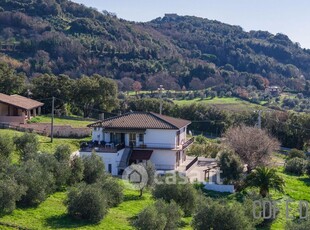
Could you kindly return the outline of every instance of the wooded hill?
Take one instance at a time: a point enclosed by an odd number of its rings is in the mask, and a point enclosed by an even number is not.
[[[1,0],[0,5],[0,61],[6,62],[19,72],[23,72],[29,77],[36,76],[44,73],[57,75],[66,74],[73,78],[79,77],[83,74],[89,75],[98,74],[119,80],[120,89],[126,90],[131,80],[140,81],[144,89],[156,89],[158,85],[164,83],[166,89],[199,89],[217,86],[224,87],[240,87],[254,86],[259,89],[263,89],[269,84],[276,84],[297,91],[309,91],[310,69],[310,50],[304,49],[297,43],[293,43],[286,35],[280,34],[275,35],[264,31],[257,31],[245,32],[240,26],[233,26],[216,21],[195,17],[171,15],[156,19],[146,23],[136,23],[123,20],[108,12],[99,12],[95,9],[91,8],[65,0]]]

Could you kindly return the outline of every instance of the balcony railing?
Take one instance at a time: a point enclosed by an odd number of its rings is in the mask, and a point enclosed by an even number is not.
[[[92,142],[88,143],[86,143],[82,144],[80,148],[81,152],[91,152],[93,151],[98,152],[111,153],[115,153],[124,148],[125,148],[125,145],[123,144],[119,144],[113,145],[115,144],[103,145],[99,145]]]
[[[194,142],[194,137],[192,137],[192,138],[186,141],[182,146],[182,150],[187,148],[189,146]]]
[[[174,149],[176,146],[174,144],[164,143],[145,143],[143,144],[138,144],[135,146],[132,147],[135,148],[141,148],[158,149]]]

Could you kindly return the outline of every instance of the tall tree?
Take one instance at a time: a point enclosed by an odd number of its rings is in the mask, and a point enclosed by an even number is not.
[[[18,74],[11,68],[6,64],[4,63],[0,63],[0,93],[9,94],[7,95],[16,94],[22,94],[26,87],[26,79],[24,75]]]
[[[246,125],[240,125],[242,126],[234,127],[230,128],[224,135],[225,140],[227,145],[232,148],[235,152],[247,166],[249,173],[253,169],[258,166],[266,165],[271,156],[271,153],[279,148],[279,143],[276,139],[272,137],[264,130],[252,127],[244,126]]]
[[[73,92],[74,92],[73,87],[72,89],[74,80],[70,79],[67,75],[61,75],[57,76],[53,75],[45,74],[33,78],[31,82],[32,82],[32,89],[33,97],[36,99],[45,99],[53,97],[60,99],[61,100],[55,100],[55,108],[58,109],[64,109],[64,105],[69,102],[71,101]],[[50,112],[51,104],[51,100],[45,100],[44,102],[46,106],[44,107],[45,111],[43,112]]]
[[[118,91],[116,82],[110,79],[103,77],[99,75],[94,75],[90,77],[84,76],[79,79],[75,82],[75,86],[76,92],[74,100],[75,104],[83,109],[84,117],[90,117],[92,110],[101,110],[110,111],[117,107],[117,95]]]

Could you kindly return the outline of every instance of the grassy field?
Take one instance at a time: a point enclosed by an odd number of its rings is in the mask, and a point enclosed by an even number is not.
[[[88,141],[92,138],[79,138],[81,139],[73,138],[54,138],[53,144],[52,142],[51,144],[51,140],[49,137],[43,136],[38,135],[39,141],[40,142],[39,149],[42,152],[49,153],[53,153],[57,147],[57,146],[61,145],[66,144],[70,146],[72,151],[75,151],[79,149],[81,143],[87,141]],[[12,137],[21,135],[24,133],[13,130],[4,129],[0,129],[0,134],[4,134],[8,135]],[[18,155],[16,151],[15,151],[13,155],[13,162],[17,162],[18,160]]]
[[[0,222],[14,224],[32,229],[83,229],[87,230],[96,229],[133,229],[131,225],[137,214],[148,205],[154,202],[153,198],[149,192],[145,192],[142,198],[139,197],[137,191],[125,189],[124,192],[125,195],[124,202],[117,207],[110,209],[108,215],[99,224],[95,225],[82,221],[74,221],[66,215],[66,208],[63,203],[66,196],[66,192],[59,192],[52,195],[44,202],[37,207],[24,209],[16,209],[12,214],[0,217]],[[286,220],[286,200],[290,199],[295,201],[289,207],[293,209],[290,213],[291,216],[296,216],[298,209],[298,200],[304,200],[310,202],[310,196],[309,192],[310,182],[309,178],[305,176],[300,177],[287,174],[283,172],[283,168],[279,166],[278,172],[284,179],[286,183],[285,191],[284,194],[272,191],[271,192],[273,199],[279,201],[279,206],[280,212],[276,219],[263,228],[257,228],[260,229],[267,229],[276,230],[285,228]],[[241,194],[223,195],[214,192],[206,193],[213,197],[224,198],[228,200],[238,200]],[[183,218],[182,229],[192,229],[190,225],[191,218]],[[0,228],[1,229],[11,229],[9,228]]]
[[[56,117],[54,119],[54,124],[57,125],[69,125],[76,128],[85,127],[90,124],[96,121],[92,119],[86,119],[79,117],[73,116],[71,117],[60,117],[62,118]],[[38,116],[32,119],[31,118],[31,122],[36,123],[51,123],[51,117],[47,115],[42,115],[44,116]]]
[[[114,230],[125,229],[133,229],[132,224],[137,214],[147,206],[154,202],[150,192],[145,192],[141,198],[137,195],[139,195],[138,191],[130,190],[124,190],[124,201],[117,207],[110,209],[108,215],[98,224],[89,224],[89,222],[73,220],[67,216],[66,209],[64,202],[66,196],[66,192],[61,192],[55,193],[37,207],[24,209],[16,209],[12,214],[0,217],[0,222],[17,225],[21,227],[33,229],[77,229],[83,230],[104,229]],[[190,229],[190,218],[183,218],[182,223],[182,229]],[[1,225],[0,224],[0,229],[3,229]]]
[[[149,204],[154,203],[150,193],[146,192],[142,198],[138,197],[138,191],[125,190],[124,202],[117,207],[110,209],[108,215],[100,223],[95,225],[82,221],[73,220],[66,215],[66,208],[63,202],[66,196],[65,192],[56,193],[48,198],[47,200],[35,208],[21,209],[17,209],[10,215],[5,216],[0,219],[1,222],[9,223],[13,223],[23,227],[34,229],[85,229],[89,230],[94,229],[133,229],[130,225],[131,222],[138,213]]]
[[[217,108],[221,109],[230,110],[234,110],[243,111],[259,109],[266,109],[266,108],[260,105],[254,104],[247,101],[242,100],[238,98],[230,97],[232,98],[222,98],[217,97],[213,98],[208,98],[204,99],[196,98],[192,100],[174,100],[174,103],[180,105],[185,105],[195,103],[202,103],[217,107]]]

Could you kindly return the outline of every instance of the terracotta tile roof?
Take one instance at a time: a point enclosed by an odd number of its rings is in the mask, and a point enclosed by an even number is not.
[[[89,127],[102,127],[108,129],[179,129],[190,124],[191,122],[187,120],[180,119],[154,113],[144,112],[131,112],[118,116],[106,119],[89,125]]]
[[[14,106],[22,109],[29,110],[39,107],[43,106],[44,104],[35,100],[30,99],[19,95],[11,95],[11,96],[4,94],[0,93],[0,102]]]

